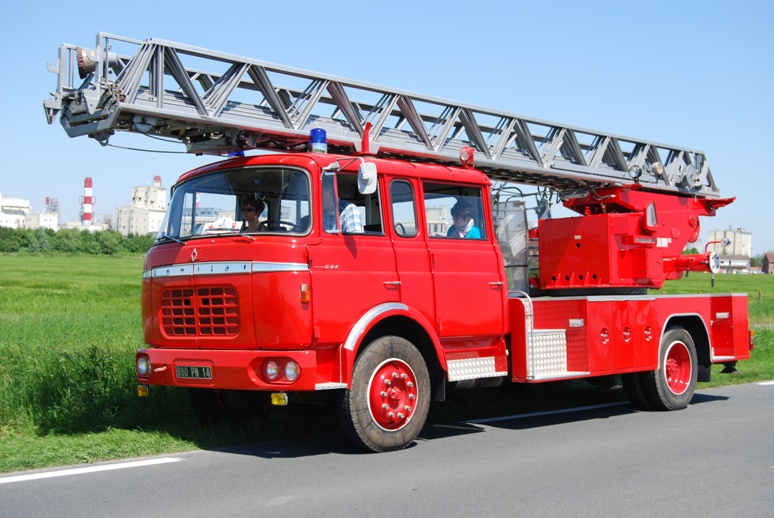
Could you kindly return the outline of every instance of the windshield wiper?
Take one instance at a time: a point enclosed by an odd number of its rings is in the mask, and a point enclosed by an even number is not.
[[[184,243],[184,241],[177,237],[172,236],[170,235],[165,234],[155,240],[158,242],[165,239],[173,241],[179,243]]]

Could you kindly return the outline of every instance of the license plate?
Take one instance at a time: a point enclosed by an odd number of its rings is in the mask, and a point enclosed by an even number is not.
[[[176,378],[193,379],[211,379],[212,377],[211,368],[207,366],[175,366]]]

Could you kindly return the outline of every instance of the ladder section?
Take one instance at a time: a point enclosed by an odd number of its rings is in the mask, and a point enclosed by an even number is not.
[[[100,32],[94,50],[65,44],[60,47],[58,61],[48,69],[58,76],[57,90],[43,104],[50,124],[58,117],[70,137],[89,135],[104,145],[115,131],[127,131],[180,140],[189,152],[220,155],[251,149],[305,151],[310,129],[326,129],[329,151],[344,154],[359,153],[367,125],[371,124],[369,152],[382,156],[460,165],[459,151],[465,146],[475,149],[475,166],[493,179],[545,186],[564,191],[637,181],[650,189],[704,196],[719,196],[704,152],[586,129],[279,65],[158,39],[136,40]]]

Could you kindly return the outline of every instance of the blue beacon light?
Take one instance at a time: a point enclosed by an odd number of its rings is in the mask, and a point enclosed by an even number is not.
[[[320,128],[315,128],[310,131],[310,137],[311,151],[321,153],[327,153],[327,136],[325,130]]]

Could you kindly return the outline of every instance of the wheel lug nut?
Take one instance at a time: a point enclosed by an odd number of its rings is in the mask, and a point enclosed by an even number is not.
[[[405,407],[405,411],[408,413],[412,412],[411,411],[411,407],[407,405]]]
[[[390,407],[386,404],[384,404],[383,403],[382,408],[386,410],[387,409]]]
[[[391,385],[391,380],[387,379],[383,382],[388,386]]]
[[[407,374],[403,373],[402,375],[401,373],[401,378],[404,379],[408,378]]]
[[[394,418],[395,417],[395,413],[394,412],[390,412],[389,415],[390,418]]]
[[[407,385],[408,388],[412,388],[414,387],[414,383],[412,382],[408,382]]]
[[[398,374],[397,372],[393,372],[392,375],[393,378],[396,379],[397,379],[399,375]]]
[[[398,416],[401,419],[405,418],[405,415],[403,413],[399,413]]]
[[[409,394],[409,399],[411,400],[413,400],[417,397],[413,394]]]
[[[387,392],[383,391],[380,392],[381,397],[385,397],[387,396]]]

